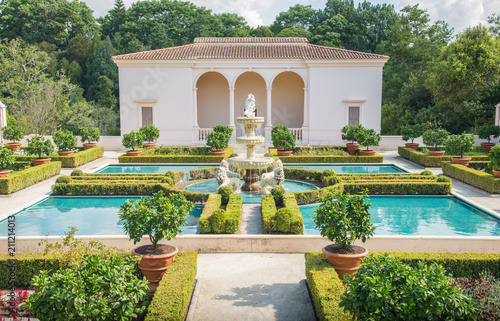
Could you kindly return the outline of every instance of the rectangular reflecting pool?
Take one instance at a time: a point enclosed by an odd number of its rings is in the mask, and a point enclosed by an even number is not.
[[[390,235],[441,236],[500,236],[500,221],[483,211],[455,196],[370,196],[367,202],[372,205],[369,211],[371,215],[372,223],[376,226],[375,235],[385,236]],[[299,206],[304,220],[304,234],[319,235],[312,217],[318,204]]]
[[[51,196],[15,214],[16,230],[16,236],[44,236],[48,234],[52,236],[58,236],[62,235],[69,230],[68,226],[74,226],[78,228],[77,235],[126,235],[123,230],[123,223],[120,222],[118,214],[120,206],[128,199],[136,200],[141,197],[123,196],[114,196],[98,197],[84,196],[80,197],[64,196]],[[194,210],[189,214],[187,226],[182,227],[182,234],[199,234],[199,229],[198,220],[204,207],[196,204]],[[0,222],[0,236],[7,236],[8,232],[8,224],[7,219]]]
[[[213,167],[219,164],[178,164],[148,165],[140,164],[142,165],[126,164],[111,164],[113,165],[108,165],[96,171],[96,173],[109,174],[128,174],[132,173],[155,174],[162,174],[171,171],[177,172],[182,171],[188,174],[191,169]]]
[[[371,174],[394,173],[407,173],[408,171],[396,165],[392,164],[303,164],[297,165],[285,164],[284,167],[291,168],[301,168],[315,170],[322,170],[331,169],[340,174]]]

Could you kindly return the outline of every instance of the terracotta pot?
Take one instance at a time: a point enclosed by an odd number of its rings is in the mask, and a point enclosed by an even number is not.
[[[284,146],[280,146],[278,147],[274,147],[279,151],[280,150],[284,150]]]
[[[73,156],[74,152],[73,150],[68,150],[70,151],[58,151],[58,155],[61,156]]]
[[[497,144],[493,143],[481,143],[480,145],[483,150],[485,154],[489,154],[490,151],[492,147],[493,147]]]
[[[31,160],[34,166],[36,166],[50,163],[51,159],[52,158],[35,158],[31,159]]]
[[[126,151],[127,156],[140,156],[142,154],[142,150],[133,150],[129,151]]]
[[[213,156],[223,156],[225,155],[225,151],[223,150],[221,151],[210,151],[210,154]]]
[[[500,178],[500,169],[494,169],[493,171],[493,175],[498,178]]]
[[[5,169],[4,170],[0,170],[0,178],[4,178],[8,176],[11,171],[12,170]]]
[[[8,147],[11,151],[16,152],[18,152],[20,149],[22,145],[21,143],[8,143]]]
[[[445,153],[445,151],[433,151],[429,150],[428,153],[429,156],[443,156]]]
[[[418,143],[407,143],[406,142],[405,147],[415,149],[413,150],[417,150],[419,145]]]
[[[154,148],[156,147],[156,143],[144,143],[143,146],[143,148]]]
[[[331,253],[326,250],[327,246],[325,246],[322,250],[328,263],[333,265],[341,280],[343,280],[345,275],[347,274],[351,275],[356,274],[360,266],[361,262],[364,257],[368,255],[368,250],[365,248],[363,246],[364,252],[357,254],[343,254]]]
[[[375,156],[376,152],[375,150],[361,150],[360,152],[361,156]]]
[[[356,152],[359,148],[360,144],[354,143],[348,143],[346,144],[348,151],[349,155],[353,156],[356,155]]]
[[[472,158],[470,157],[451,157],[451,159],[453,163],[465,166],[468,166]]]
[[[82,144],[84,149],[85,150],[97,147],[97,143],[84,143]]]
[[[149,282],[148,286],[152,292],[154,294],[161,280],[163,275],[166,271],[172,264],[178,251],[177,247],[171,246],[176,249],[171,253],[158,255],[142,255],[135,252],[137,248],[132,251],[132,255],[142,257],[138,265],[143,274]]]
[[[279,156],[292,156],[293,152],[292,150],[277,150],[278,157]]]

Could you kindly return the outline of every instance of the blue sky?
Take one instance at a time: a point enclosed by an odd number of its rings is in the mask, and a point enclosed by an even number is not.
[[[481,23],[485,24],[487,17],[494,13],[500,14],[500,0],[424,0],[420,1],[408,0],[401,0],[397,1],[391,0],[384,1],[380,0],[373,0],[372,3],[393,3],[396,9],[400,9],[407,5],[413,5],[419,3],[421,7],[427,9],[433,21],[440,20],[444,20],[454,28],[456,33],[463,31],[467,26]],[[326,0],[214,0],[191,0],[197,5],[207,7],[217,13],[224,12],[233,12],[245,17],[250,26],[269,25],[279,13],[298,3],[306,5],[312,5],[313,8],[323,8]],[[83,0],[94,11],[96,16],[105,15],[107,11],[113,7],[114,0]],[[127,7],[136,0],[123,0]],[[356,4],[361,1],[355,0]]]

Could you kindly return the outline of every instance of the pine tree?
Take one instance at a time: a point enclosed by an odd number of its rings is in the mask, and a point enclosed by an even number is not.
[[[80,85],[81,84],[82,72],[82,68],[81,68],[79,63],[75,60],[73,60],[69,66],[67,70],[67,75],[71,82],[72,83],[76,85]]]
[[[95,85],[94,96],[97,100],[98,106],[105,107],[109,109],[116,109],[117,102],[117,98],[115,97],[114,90],[114,84],[108,77],[104,76],[100,76],[97,81]]]
[[[125,22],[126,18],[126,9],[123,0],[115,0],[114,8],[109,12],[112,26],[113,30],[113,34],[120,31],[120,26]]]
[[[118,69],[116,65],[111,58],[115,53],[113,46],[109,37],[107,37],[100,49],[98,51],[95,58],[92,62],[87,72],[86,77],[87,90],[91,93],[87,96],[92,99],[93,93],[96,89],[96,85],[99,77],[104,75],[112,81],[115,92],[115,94],[118,89]]]

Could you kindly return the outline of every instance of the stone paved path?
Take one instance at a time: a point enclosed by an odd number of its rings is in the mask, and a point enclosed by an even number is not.
[[[242,208],[240,224],[240,234],[262,234],[262,208],[261,204],[246,203],[248,204],[243,204]]]

